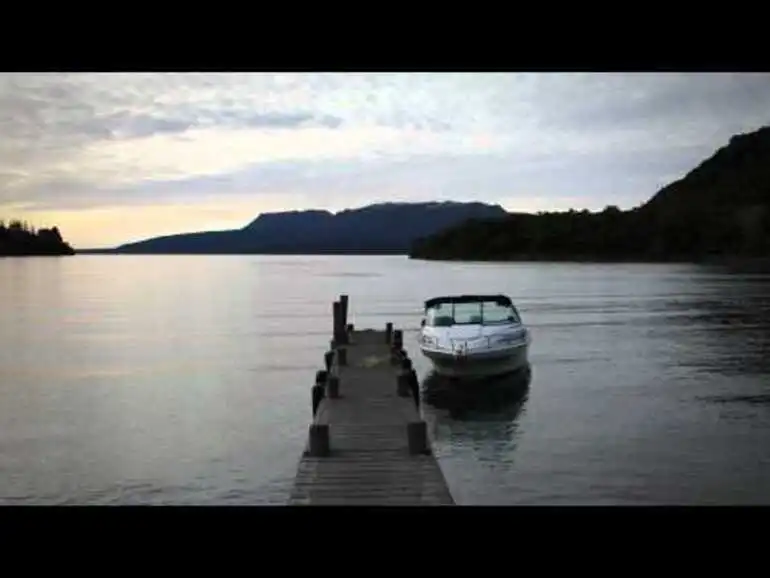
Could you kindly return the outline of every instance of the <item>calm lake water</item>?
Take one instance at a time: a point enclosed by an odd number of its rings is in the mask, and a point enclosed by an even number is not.
[[[388,320],[405,329],[405,343],[423,379],[430,369],[414,342],[424,298],[448,292],[503,292],[512,295],[533,332],[531,383],[526,397],[493,404],[471,399],[423,405],[440,463],[459,504],[770,504],[770,276],[732,275],[693,266],[542,264],[451,264],[410,261],[403,257],[93,256],[54,259],[0,259],[0,504],[281,504],[285,502],[310,420],[310,387],[330,339],[332,299],[349,293],[352,321],[359,327],[383,327]]]

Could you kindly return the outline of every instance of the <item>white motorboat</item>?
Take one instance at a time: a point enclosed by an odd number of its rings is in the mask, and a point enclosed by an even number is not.
[[[531,337],[529,329],[524,325],[517,309],[510,298],[505,295],[460,295],[435,297],[424,302],[425,312],[419,337],[420,350],[431,362],[437,374],[448,377],[471,378],[489,377],[514,372],[529,365],[528,354]]]

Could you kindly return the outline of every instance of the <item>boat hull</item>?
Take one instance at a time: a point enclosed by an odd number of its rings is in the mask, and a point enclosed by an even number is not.
[[[462,379],[477,379],[491,377],[515,372],[528,366],[529,362],[528,356],[529,344],[523,344],[518,346],[500,351],[472,353],[464,355],[456,355],[451,353],[422,348],[423,355],[430,360],[434,370],[439,376]]]

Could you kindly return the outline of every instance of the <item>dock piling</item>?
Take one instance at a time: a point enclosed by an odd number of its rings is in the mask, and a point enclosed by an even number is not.
[[[406,371],[401,371],[397,377],[397,395],[400,397],[406,397],[410,395],[409,375]]]
[[[311,389],[312,411],[312,415],[315,417],[321,402],[324,396],[324,388],[323,384],[315,383]]]
[[[429,452],[427,432],[427,423],[423,420],[407,423],[407,430],[409,453],[412,455],[424,454]]]
[[[349,296],[345,294],[341,294],[339,299],[340,305],[341,324],[340,325],[341,328],[346,328],[348,323],[348,312]]]
[[[399,350],[403,349],[403,331],[399,329],[393,331],[392,338],[392,345],[395,350]]]
[[[409,370],[408,381],[408,385],[410,390],[416,407],[419,408],[420,404],[419,380],[416,372],[413,368]]]
[[[309,445],[308,452],[311,457],[326,457],[330,455],[330,441],[329,428],[328,424],[317,424],[315,423],[310,425],[309,430]]]
[[[327,385],[329,396],[329,398],[334,399],[339,398],[339,385],[340,381],[338,376],[334,375],[331,375],[328,380]]]
[[[335,345],[342,345],[346,342],[343,328],[345,327],[342,316],[342,303],[339,301],[334,301],[332,305],[333,323],[332,335]]]

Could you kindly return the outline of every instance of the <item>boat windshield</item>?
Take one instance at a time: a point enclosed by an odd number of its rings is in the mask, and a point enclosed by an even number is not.
[[[426,325],[434,327],[447,327],[453,325],[463,325],[476,324],[491,325],[521,322],[515,307],[500,304],[494,301],[482,301],[478,302],[442,303],[429,308],[426,312]]]

